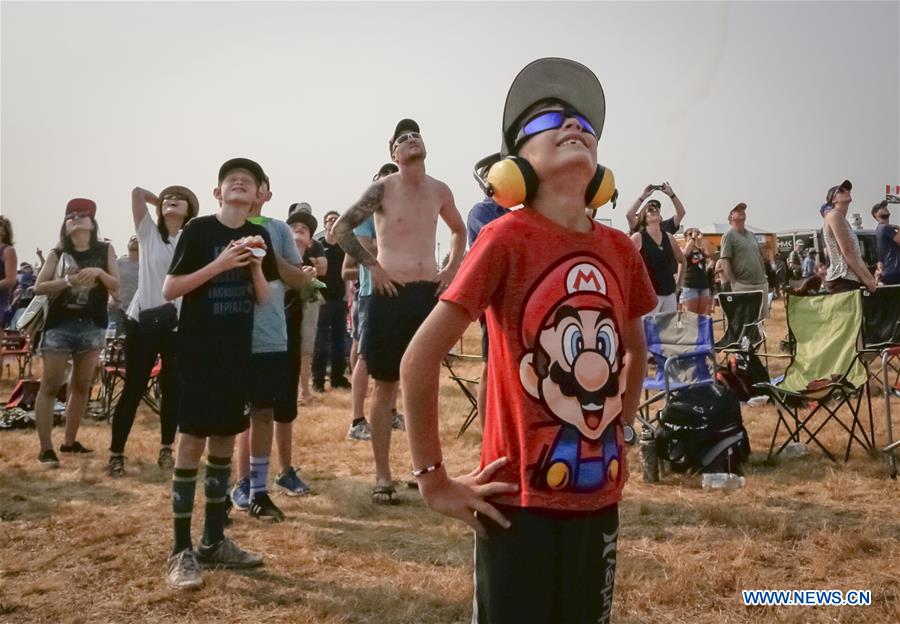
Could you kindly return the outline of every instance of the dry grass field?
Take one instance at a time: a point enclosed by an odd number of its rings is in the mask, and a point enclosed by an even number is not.
[[[155,466],[159,429],[151,412],[141,412],[127,449],[127,477],[114,482],[104,475],[110,425],[86,421],[79,438],[96,453],[84,459],[64,457],[61,470],[41,470],[36,463],[37,443],[35,431],[0,432],[0,622],[189,622],[443,623],[468,622],[471,613],[472,537],[465,526],[428,512],[415,490],[400,489],[402,503],[389,509],[370,504],[371,460],[369,444],[344,440],[351,410],[349,392],[328,392],[321,404],[303,408],[295,426],[295,459],[315,493],[306,499],[275,498],[289,516],[285,524],[264,525],[239,512],[229,533],[243,546],[266,554],[266,567],[249,573],[205,572],[206,587],[196,593],[174,593],[164,583],[164,565],[171,543],[170,477]],[[744,417],[754,449],[744,489],[730,493],[702,491],[699,478],[668,476],[656,486],[641,483],[638,448],[630,450],[632,476],[622,505],[614,621],[620,624],[661,623],[900,623],[900,500],[897,482],[888,479],[885,461],[855,449],[849,462],[834,464],[819,453],[767,464],[764,455],[775,421],[775,410],[768,405],[744,408]],[[871,607],[744,607],[740,589],[809,589],[872,590]],[[470,470],[478,461],[480,437],[474,429],[458,440],[454,435],[468,407],[458,389],[445,378],[441,395],[444,458],[452,474]],[[394,435],[393,462],[396,478],[405,480],[410,464],[405,435]],[[778,301],[769,327],[770,345],[785,334],[783,309]],[[840,427],[831,427],[823,438],[834,451],[844,448]],[[883,408],[878,404],[875,416],[879,440],[884,440]],[[471,331],[464,344],[469,352],[478,349],[477,334]],[[203,512],[195,514],[194,535],[199,532]],[[59,445],[63,432],[54,429],[55,445]],[[11,387],[7,381],[0,389],[4,398]]]

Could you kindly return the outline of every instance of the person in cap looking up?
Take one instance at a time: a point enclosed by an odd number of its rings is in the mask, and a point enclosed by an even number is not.
[[[110,454],[106,470],[108,476],[116,479],[125,475],[124,450],[140,403],[158,357],[162,359],[159,380],[161,393],[160,416],[160,447],[157,463],[160,468],[170,470],[174,467],[173,447],[177,428],[175,413],[180,399],[176,357],[176,334],[178,310],[182,300],[168,302],[163,295],[162,287],[183,229],[200,211],[196,195],[187,187],[175,185],[164,188],[158,195],[139,187],[133,189],[131,199],[132,216],[135,228],[138,276],[137,289],[125,311],[125,361],[126,373],[124,387],[112,417]],[[151,214],[148,205],[155,208],[155,218]]]
[[[483,185],[501,206],[525,205],[483,227],[454,281],[414,338],[402,362],[401,379],[413,467],[426,505],[475,529],[475,622],[608,622],[612,606],[619,504],[626,475],[624,439],[630,436],[646,366],[646,348],[641,317],[655,307],[656,297],[639,253],[625,234],[588,218],[586,208],[600,206],[614,196],[613,174],[597,162],[598,141],[605,118],[605,98],[598,78],[585,66],[567,59],[551,58],[536,60],[520,71],[509,91],[503,113],[501,160],[489,170]],[[443,464],[438,425],[438,391],[442,358],[480,314],[486,314],[491,349],[480,466],[467,475],[452,479]]]
[[[849,206],[852,201],[852,183],[845,179],[841,184],[831,187],[826,194],[826,205],[830,208],[824,216],[823,237],[830,264],[824,282],[825,289],[831,294],[857,289],[863,286],[874,292],[878,284],[863,262],[858,238],[853,231],[847,218]]]
[[[876,241],[876,252],[878,259],[882,264],[881,283],[888,285],[900,284],[900,228],[890,223],[891,214],[887,202],[883,201],[872,206],[872,214],[878,224],[875,231]]]
[[[65,436],[60,451],[67,454],[84,454],[94,452],[75,440],[80,423],[86,410],[99,355],[105,343],[104,333],[108,320],[107,304],[110,292],[116,292],[118,285],[116,257],[113,246],[99,240],[95,201],[77,197],[68,202],[57,246],[52,250],[40,272],[35,287],[35,294],[51,296],[39,348],[42,358],[42,378],[35,405],[37,431],[40,443],[39,463],[50,468],[59,467],[59,461],[53,449],[51,437],[53,410],[57,394],[66,381],[70,359],[72,364],[65,415]]]

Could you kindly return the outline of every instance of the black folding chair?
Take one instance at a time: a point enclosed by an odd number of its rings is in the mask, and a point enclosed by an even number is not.
[[[765,315],[766,293],[762,291],[747,291],[743,292],[723,292],[716,295],[719,304],[723,312],[725,323],[724,335],[715,344],[716,351],[725,353],[741,351],[746,352],[756,352],[761,344],[765,344],[765,336],[762,324]]]
[[[449,352],[443,360],[443,364],[449,373],[450,379],[455,382],[469,402],[470,408],[464,421],[457,434],[457,438],[463,435],[468,428],[478,415],[478,408],[477,399],[473,391],[478,385],[480,381],[480,377],[467,377],[457,373],[453,368],[454,363],[458,364],[466,362],[471,363],[477,362],[480,364],[482,360],[481,356],[467,355],[452,352]]]

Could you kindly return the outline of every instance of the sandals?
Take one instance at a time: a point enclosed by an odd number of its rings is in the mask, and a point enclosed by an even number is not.
[[[372,503],[379,505],[392,505],[397,503],[396,494],[396,489],[391,485],[386,486],[375,486],[372,490]]]

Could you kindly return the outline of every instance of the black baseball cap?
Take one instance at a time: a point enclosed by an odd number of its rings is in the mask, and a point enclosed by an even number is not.
[[[502,121],[502,133],[501,156],[507,157],[514,148],[514,139],[525,114],[534,104],[546,100],[556,100],[575,109],[588,120],[595,130],[599,140],[605,120],[605,97],[601,83],[595,74],[584,65],[573,60],[561,58],[542,58],[532,62],[519,72],[509,90],[505,103]]]
[[[384,163],[372,179],[375,181],[382,177],[395,173],[399,171],[399,167],[394,163]]]
[[[246,158],[232,158],[224,163],[219,169],[218,178],[219,185],[229,173],[235,169],[243,169],[249,171],[256,181],[259,186],[264,182],[269,186],[269,180],[261,166],[254,161]]]
[[[826,195],[826,202],[829,206],[833,205],[833,200],[836,194],[841,191],[847,191],[852,190],[852,183],[848,180],[844,180],[840,185],[834,186],[829,189]]]
[[[399,121],[396,126],[390,142],[391,150],[393,147],[394,141],[400,136],[408,132],[415,132],[420,133],[420,129],[418,123],[411,119],[406,118]]]
[[[888,203],[885,199],[873,205],[871,213],[874,218],[878,212],[882,209],[888,209]]]
[[[318,224],[317,220],[309,210],[308,204],[302,203],[293,205],[300,206],[296,209],[291,211],[286,221],[287,225],[292,225],[295,223],[301,223],[307,226],[311,234],[314,234],[318,228]]]

